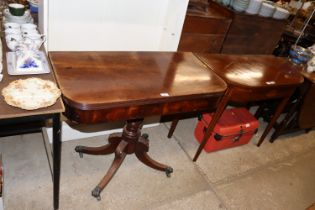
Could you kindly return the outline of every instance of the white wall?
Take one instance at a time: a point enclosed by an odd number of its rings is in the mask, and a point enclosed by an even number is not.
[[[67,51],[71,50],[106,51],[175,51],[177,48],[184,19],[188,2],[188,0],[88,0],[42,0],[42,5],[47,5],[48,10],[44,11],[43,20],[39,21],[44,23],[47,17],[47,23],[46,30],[48,41],[48,51]]]
[[[165,15],[163,26],[163,30],[161,36],[159,48],[158,50],[161,51],[177,51],[178,46],[184,21],[189,0],[169,0],[168,3],[167,9]]]

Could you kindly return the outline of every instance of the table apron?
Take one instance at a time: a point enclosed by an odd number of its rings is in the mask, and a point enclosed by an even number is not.
[[[214,109],[217,105],[221,96],[214,96],[210,98],[196,99],[192,99],[181,101],[159,103],[153,104],[141,105],[137,105],[125,107],[121,107],[105,109],[97,110],[82,110],[72,107],[65,103],[66,110],[65,114],[67,118],[76,123],[95,123],[115,121],[120,120],[135,119],[147,117],[151,116],[164,115],[176,114],[183,113],[204,111]]]
[[[236,102],[245,103],[249,101],[256,101],[272,99],[290,97],[293,93],[297,86],[284,86],[282,87],[272,87],[256,89],[236,87],[231,87],[232,89],[232,93],[230,99],[230,101]]]

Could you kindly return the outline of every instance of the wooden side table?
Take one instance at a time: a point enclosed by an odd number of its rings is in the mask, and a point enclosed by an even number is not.
[[[0,136],[5,136],[21,134],[25,133],[38,132],[42,131],[42,126],[32,126],[32,123],[41,123],[47,120],[52,120],[53,126],[53,184],[53,200],[54,210],[59,208],[60,164],[61,154],[61,129],[60,114],[65,110],[62,102],[60,97],[55,104],[49,107],[30,111],[10,106],[5,102],[3,97],[1,95],[0,104]],[[3,66],[3,70],[2,72],[4,76],[2,81],[0,83],[0,90],[1,90],[14,80],[30,78],[31,77],[38,77],[42,79],[49,80],[56,82],[53,72],[47,74],[33,75],[22,75],[14,76],[8,75],[6,63],[5,49],[4,47]]]
[[[119,168],[127,154],[135,154],[140,161],[149,167],[157,170],[164,171],[169,176],[173,168],[153,160],[148,154],[149,146],[148,134],[141,134],[143,117],[155,115],[164,115],[207,110],[216,106],[226,89],[226,83],[214,73],[210,71],[191,53],[141,52],[49,52],[50,58],[59,84],[63,94],[63,98],[66,108],[66,116],[73,121],[86,124],[122,120],[127,120],[122,134],[111,134],[108,140],[109,144],[95,148],[79,146],[74,149],[81,154],[105,155],[115,153],[115,158],[107,173],[92,192],[93,196],[100,200],[100,194]]]
[[[303,82],[303,78],[300,74],[300,67],[291,64],[287,59],[266,55],[239,56],[235,55],[195,54],[197,57],[208,66],[208,68],[220,76],[228,84],[228,88],[220,103],[204,136],[204,138],[197,151],[193,160],[196,161],[212,132],[216,123],[227,106],[228,102],[246,103],[254,101],[273,99],[277,98],[281,100],[275,111],[274,115],[263,133],[257,145],[260,146],[266,136],[271,129],[287,103],[289,98],[295,90],[297,86]]]

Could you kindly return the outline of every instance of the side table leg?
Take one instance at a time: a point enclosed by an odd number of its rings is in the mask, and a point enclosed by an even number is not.
[[[174,132],[179,121],[179,119],[174,119],[171,124],[171,126],[169,132],[167,136],[169,138],[171,138]]]
[[[60,115],[59,113],[53,115],[53,200],[54,210],[59,209],[59,200],[60,182],[60,172],[61,152],[61,128]]]
[[[231,89],[228,89],[225,94],[222,98],[214,115],[205,133],[202,141],[193,159],[194,163],[198,158],[202,150],[205,146],[208,141],[209,137],[210,137],[213,130],[217,122],[221,116],[225,109],[230,98],[232,91]]]

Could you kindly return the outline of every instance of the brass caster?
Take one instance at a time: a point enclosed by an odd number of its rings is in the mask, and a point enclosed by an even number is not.
[[[82,147],[84,146],[76,146],[75,149],[75,151],[79,153],[80,158],[83,158]]]
[[[167,177],[171,177],[171,173],[173,173],[173,168],[169,167],[168,166],[165,170],[165,172]]]
[[[143,133],[141,136],[143,137],[141,138],[148,139],[149,137],[150,136],[146,133]]]
[[[101,188],[97,186],[97,188],[96,186],[92,192],[92,196],[96,198],[98,202],[99,201],[101,200],[100,194],[101,192]]]

